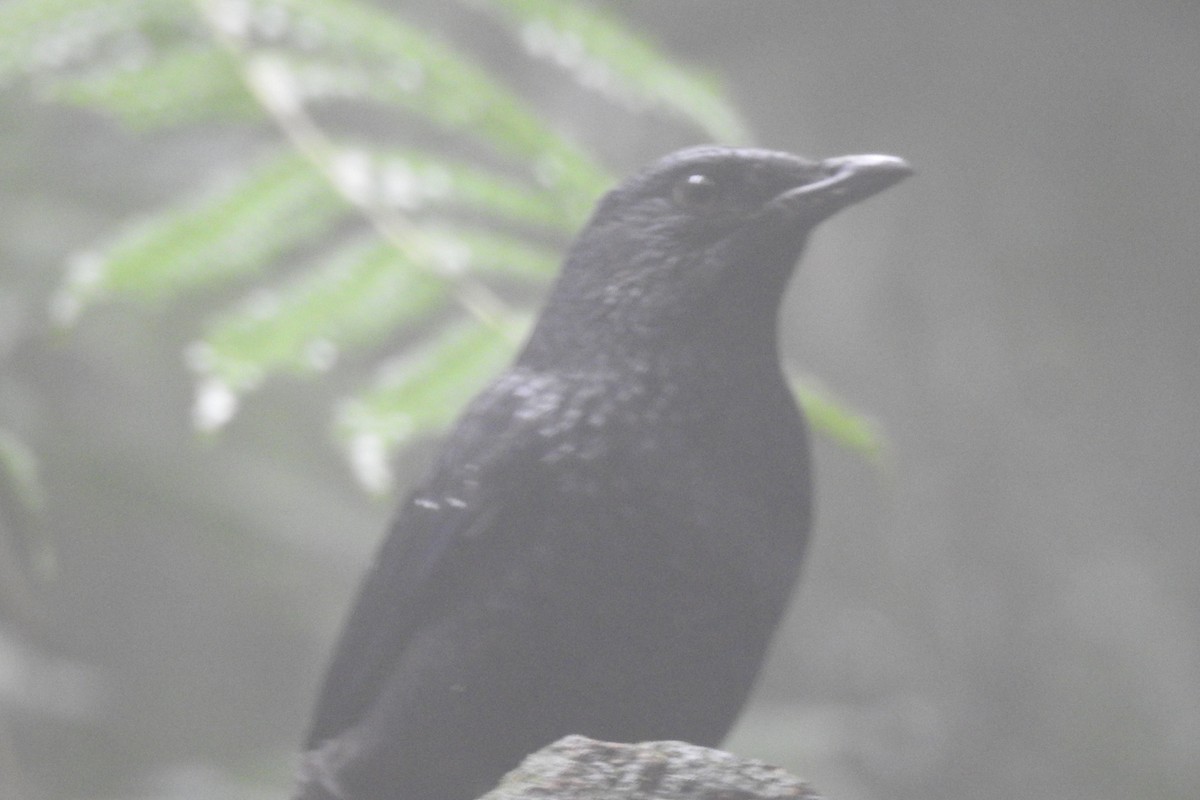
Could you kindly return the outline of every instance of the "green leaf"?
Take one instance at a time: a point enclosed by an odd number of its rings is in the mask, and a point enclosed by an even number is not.
[[[349,208],[308,161],[292,153],[277,154],[202,199],[146,219],[118,236],[115,242],[100,251],[76,254],[52,305],[53,317],[61,324],[71,324],[85,308],[113,294],[129,295],[147,301],[169,301],[201,286],[220,283],[260,270],[284,254],[319,237],[347,212]]]
[[[419,151],[371,150],[366,147],[343,147],[329,154],[329,172],[344,193],[364,208],[380,207],[411,216],[430,209],[453,208],[479,212],[502,221],[535,225],[572,233],[584,220],[551,195],[528,184],[470,164]]]
[[[12,0],[0,7],[0,85],[24,73],[35,74],[61,71],[88,62],[112,56],[110,45],[118,39],[117,52],[146,47],[162,28],[179,30],[197,21],[195,9],[190,0]]]
[[[501,234],[463,227],[431,224],[407,228],[400,246],[374,239],[360,240],[344,246],[319,267],[307,271],[279,290],[260,290],[213,325],[207,336],[190,351],[189,361],[210,388],[214,380],[236,395],[256,388],[265,376],[278,372],[315,373],[329,369],[341,352],[382,341],[387,332],[422,318],[444,303],[460,283],[472,283],[469,272],[541,281],[556,268],[556,255]]]
[[[134,130],[145,130],[212,120],[262,120],[263,111],[246,88],[230,54],[214,46],[192,44],[184,47],[174,47],[137,65],[117,65],[105,70],[94,70],[82,76],[57,81],[50,88],[50,95],[64,103],[101,110],[113,115]]]
[[[394,192],[403,197],[405,185],[410,185],[430,203],[450,204],[467,209],[480,211],[506,221],[546,226],[573,233],[586,219],[586,214],[561,202],[546,191],[463,162],[457,162],[429,154],[408,151],[382,154],[379,162],[385,184],[390,183]]]
[[[872,463],[879,464],[885,451],[886,442],[876,423],[867,417],[851,409],[831,394],[816,380],[808,376],[792,375],[791,385],[812,427],[845,448],[862,456]]]
[[[671,58],[661,53],[649,40],[633,33],[602,7],[568,0],[491,0],[481,5],[494,11],[516,31],[522,43],[531,55],[550,61],[567,70],[581,85],[636,109],[646,106],[660,107],[694,123],[716,140],[728,143],[744,143],[751,140],[749,128],[733,104],[724,97],[713,81],[681,67]]]
[[[456,260],[475,274],[501,277],[539,283],[547,281],[556,273],[561,257],[559,252],[538,247],[520,239],[495,232],[460,226],[434,223],[422,226],[423,233],[445,253],[453,253]]]
[[[440,305],[451,289],[427,264],[413,263],[409,254],[379,240],[365,240],[343,246],[327,262],[278,290],[259,290],[245,302],[218,321],[190,354],[191,366],[205,378],[218,380],[238,394],[255,388],[266,375],[283,370],[314,373],[328,370],[345,348],[377,341],[390,329],[419,318]]]
[[[249,43],[249,33],[262,26],[263,15],[269,15],[281,43],[290,43],[295,51],[305,53],[307,64],[302,70],[296,63],[284,75],[277,69],[267,71],[263,88],[268,101],[287,109],[325,81],[349,90],[356,86],[371,96],[451,130],[481,140],[498,151],[533,165],[536,177],[578,214],[613,181],[585,152],[548,126],[524,101],[473,63],[468,56],[392,14],[352,0],[243,0],[236,6],[244,10],[244,18],[214,17],[214,22],[225,34]],[[268,54],[273,67],[288,66],[277,47]]]
[[[448,426],[459,414],[463,406],[512,355],[518,342],[522,340],[530,322],[528,318],[512,318],[499,329],[473,322],[460,325],[444,330],[413,352],[381,369],[373,386],[342,404],[337,418],[337,433],[358,478],[371,491],[382,492],[391,487],[391,477],[388,466],[393,453],[419,435],[433,433]]]

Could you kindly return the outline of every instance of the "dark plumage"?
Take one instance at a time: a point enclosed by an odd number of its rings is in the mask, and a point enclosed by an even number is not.
[[[809,527],[811,499],[805,427],[779,368],[775,322],[780,298],[811,228],[834,212],[890,186],[910,172],[902,160],[885,156],[857,156],[813,162],[783,153],[709,146],[685,150],[662,159],[606,195],[568,253],[562,273],[527,344],[515,363],[473,401],[446,440],[434,467],[401,508],[346,625],[319,698],[303,760],[298,799],[467,800],[487,790],[525,755],[568,733],[619,741],[674,739],[715,746],[732,726],[755,679],[798,572]]]

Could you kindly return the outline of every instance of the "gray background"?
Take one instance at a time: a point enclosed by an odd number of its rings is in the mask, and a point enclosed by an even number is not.
[[[613,3],[672,52],[725,78],[764,145],[818,156],[882,151],[910,158],[919,176],[824,225],[787,297],[782,327],[785,355],[877,419],[891,439],[886,466],[879,470],[823,441],[818,446],[820,527],[802,585],[753,704],[728,746],[793,767],[834,798],[1195,798],[1200,791],[1200,486],[1200,381],[1195,304],[1199,297],[1200,6],[1193,2],[1088,0],[991,4],[660,0]],[[200,442],[189,430],[190,389],[179,355],[204,312],[185,308],[160,316],[118,303],[89,315],[69,337],[48,336],[43,308],[66,256],[108,232],[117,221],[177,197],[262,139],[223,128],[137,138],[92,115],[38,106],[24,87],[0,95],[0,419],[41,455],[50,502],[40,530],[57,552],[57,569],[33,613],[0,618],[0,798],[282,796],[289,761],[345,602],[391,511],[363,496],[328,443],[328,400],[364,379],[352,369],[319,385],[281,379],[266,388],[220,438]],[[502,42],[476,34],[490,64],[511,73],[565,129],[598,150],[616,173],[699,138],[682,126],[624,115],[512,56]],[[457,10],[412,2],[413,14],[470,41]],[[423,446],[399,470],[407,480],[429,455]]]

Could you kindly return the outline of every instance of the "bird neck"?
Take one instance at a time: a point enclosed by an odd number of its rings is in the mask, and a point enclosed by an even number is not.
[[[645,253],[614,261],[611,257],[596,266],[584,246],[571,253],[520,358],[521,365],[536,369],[625,374],[630,371],[677,375],[682,380],[690,377],[757,376],[778,373],[777,318],[782,294],[796,261],[799,244],[778,250],[747,250],[741,259],[754,265],[754,269],[713,268],[707,260],[694,263],[663,261],[647,265]]]
[[[634,373],[659,375],[680,382],[759,382],[780,372],[778,355],[775,308],[755,308],[691,309],[691,313],[671,320],[641,319],[639,315],[605,314],[603,307],[577,309],[575,314],[559,314],[539,320],[517,362],[532,370],[625,375]]]

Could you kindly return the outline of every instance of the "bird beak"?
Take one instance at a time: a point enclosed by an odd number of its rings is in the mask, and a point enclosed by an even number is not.
[[[887,155],[867,154],[831,158],[820,162],[819,167],[824,176],[816,180],[788,190],[774,198],[768,205],[783,207],[790,213],[816,217],[822,219],[845,207],[865,199],[893,185],[911,174],[913,170],[904,159]]]

